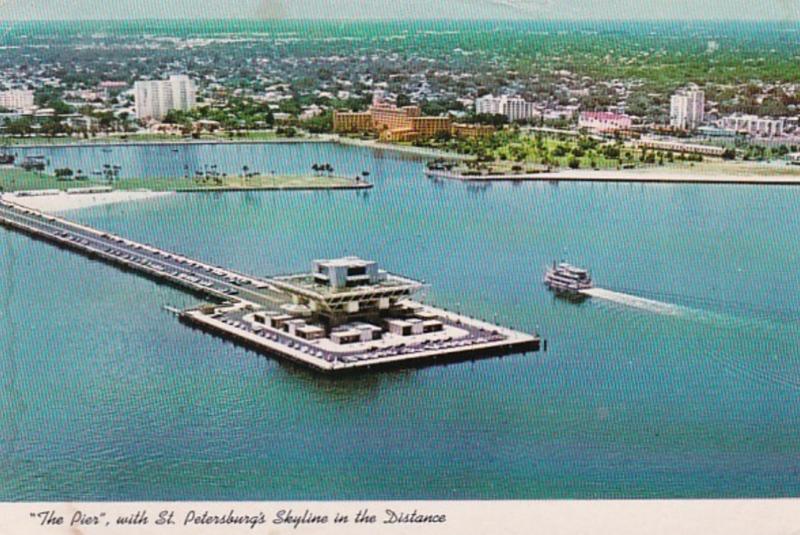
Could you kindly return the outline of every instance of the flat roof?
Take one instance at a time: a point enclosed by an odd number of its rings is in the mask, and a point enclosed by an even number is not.
[[[300,332],[324,332],[324,329],[318,326],[314,325],[310,325],[306,324],[297,328],[296,330]]]
[[[314,265],[320,265],[340,267],[353,267],[351,266],[363,267],[375,264],[375,261],[367,260],[354,256],[349,256],[333,259],[320,259],[314,260]]]
[[[367,330],[372,331],[382,331],[382,329],[378,326],[366,323],[358,323],[349,325],[349,327],[358,330],[363,331]]]
[[[335,336],[339,337],[344,336],[354,336],[359,337],[361,336],[361,332],[355,329],[343,329],[339,330],[335,330],[331,332],[331,339]]]
[[[361,298],[399,297],[410,294],[418,290],[423,286],[421,282],[404,277],[387,273],[386,279],[374,283],[342,288],[336,288],[326,284],[321,284],[315,280],[314,274],[302,274],[276,277],[271,280],[275,286],[290,293],[301,295],[309,299],[330,304],[337,304]]]

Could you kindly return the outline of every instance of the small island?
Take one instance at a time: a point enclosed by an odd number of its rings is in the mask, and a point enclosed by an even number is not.
[[[364,174],[347,177],[335,175],[323,164],[315,165],[314,174],[302,175],[289,175],[245,173],[238,175],[225,175],[221,173],[212,173],[191,177],[119,178],[119,169],[112,169],[102,178],[89,177],[67,169],[57,169],[52,173],[36,170],[27,170],[8,166],[0,167],[0,193],[10,194],[21,205],[47,212],[57,212],[99,205],[160,197],[171,193],[241,191],[300,191],[323,190],[359,190],[372,188],[372,184],[366,181]]]

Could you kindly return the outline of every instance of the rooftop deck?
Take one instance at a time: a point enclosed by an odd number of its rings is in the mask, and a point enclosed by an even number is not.
[[[375,283],[361,286],[354,286],[340,289],[318,282],[312,274],[299,274],[274,277],[271,280],[273,285],[286,291],[299,294],[311,299],[319,301],[339,302],[366,297],[377,297],[401,295],[413,293],[423,287],[423,283],[408,278],[393,274],[387,274],[386,279]]]

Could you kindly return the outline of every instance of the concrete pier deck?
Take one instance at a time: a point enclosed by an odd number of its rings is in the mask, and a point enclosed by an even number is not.
[[[380,340],[344,345],[335,344],[326,339],[308,340],[290,334],[283,330],[256,324],[248,320],[247,305],[235,304],[207,313],[199,309],[186,310],[179,315],[182,321],[211,333],[235,340],[262,353],[281,355],[299,364],[326,373],[352,372],[376,368],[419,365],[436,361],[440,362],[472,359],[538,351],[541,343],[537,337],[429,306],[423,307],[426,312],[434,314],[446,325],[441,332],[418,336],[408,341],[404,337],[387,334]]]
[[[218,303],[178,312],[178,317],[185,323],[234,341],[268,355],[276,355],[321,372],[335,373],[393,366],[416,366],[425,363],[472,359],[539,350],[540,341],[538,337],[440,309],[411,302],[415,307],[435,316],[442,325],[440,331],[406,337],[385,332],[383,338],[359,343],[337,344],[327,338],[307,340],[280,329],[256,324],[251,317],[258,311],[276,311],[291,301],[290,297],[269,278],[254,277],[145,244],[18,205],[0,196],[0,224],[9,228],[154,279],[169,283],[214,300]]]

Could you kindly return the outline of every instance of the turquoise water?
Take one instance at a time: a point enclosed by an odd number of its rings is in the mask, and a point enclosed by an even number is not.
[[[422,161],[359,149],[324,145],[260,145],[184,149],[232,170],[258,160],[280,171],[304,172],[314,161],[327,161],[348,174],[370,169],[375,186],[371,191],[187,194],[123,205],[109,205],[71,213],[72,219],[258,275],[306,270],[312,258],[348,254],[376,258],[388,269],[430,282],[426,301],[546,336],[548,352],[332,380],[248,351],[180,324],[162,306],[189,306],[197,300],[179,291],[0,229],[0,346],[3,387],[0,394],[0,500],[275,499],[727,497],[799,496],[800,492],[800,333],[799,274],[800,188],[611,184],[495,184],[482,188],[424,178]],[[560,256],[591,268],[599,286],[677,305],[679,313],[666,315],[592,299],[578,305],[555,299],[539,284],[545,265]],[[158,174],[186,155],[163,149],[129,147],[111,152],[122,164],[124,173]],[[54,149],[46,151],[53,162],[69,164],[108,156],[99,149]]]

